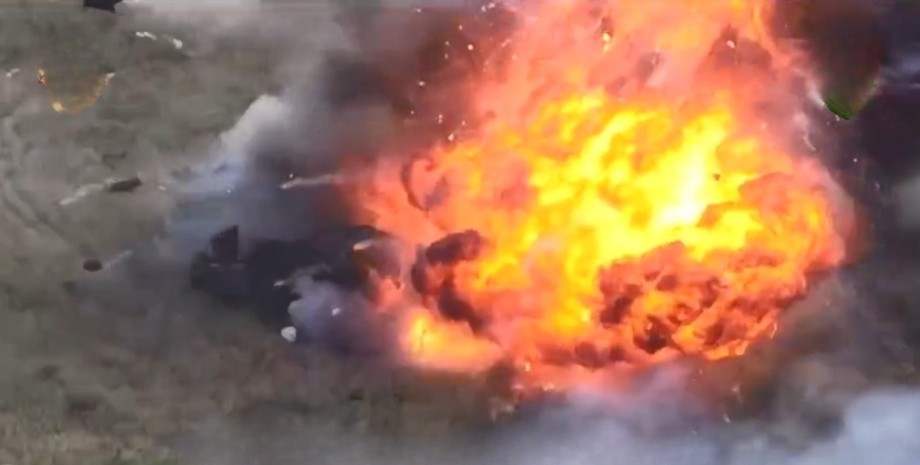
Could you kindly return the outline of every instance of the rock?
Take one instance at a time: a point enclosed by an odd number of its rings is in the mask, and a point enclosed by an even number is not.
[[[297,331],[295,327],[291,326],[286,326],[281,331],[281,335],[283,339],[290,343],[293,343],[297,341]]]
[[[83,415],[91,413],[99,407],[103,400],[101,395],[91,390],[79,389],[73,389],[68,391],[64,394],[65,408],[66,413],[73,415]]]

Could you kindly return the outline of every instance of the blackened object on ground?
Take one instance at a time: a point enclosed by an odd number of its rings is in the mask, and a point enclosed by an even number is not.
[[[211,255],[215,260],[229,262],[239,261],[239,250],[240,246],[239,239],[239,229],[236,224],[214,235],[209,242]]]
[[[370,226],[362,225],[356,226],[336,226],[321,230],[312,235],[309,240],[313,247],[319,255],[320,259],[327,262],[335,262],[353,250],[355,245],[365,241],[383,237],[385,236],[382,232]]]
[[[87,271],[92,272],[100,271],[103,267],[101,261],[97,259],[86,259],[83,263],[82,268]]]
[[[107,190],[110,192],[122,193],[129,192],[133,191],[142,185],[142,181],[136,176],[131,177],[111,182],[107,187]]]
[[[122,0],[84,0],[82,5],[86,8],[96,9],[115,13],[115,5],[122,2]]]
[[[287,283],[278,285],[299,269],[319,263],[313,245],[306,241],[260,240],[244,256],[243,261],[248,293],[247,297],[253,305],[257,316],[264,324],[274,329],[290,325],[288,310],[289,304],[299,297]]]
[[[287,281],[297,270],[309,267],[324,269],[311,275],[317,281],[332,282],[346,289],[355,289],[365,284],[369,271],[362,268],[368,266],[368,262],[355,259],[354,245],[381,233],[373,228],[362,226],[345,226],[322,232],[304,240],[288,240],[266,239],[258,240],[244,253],[240,253],[238,227],[232,226],[217,233],[211,238],[209,251],[198,254],[193,261],[190,272],[192,286],[196,289],[222,299],[253,304],[258,318],[265,324],[276,330],[291,324],[288,309],[290,303],[299,298]]]
[[[223,300],[236,302],[246,300],[249,294],[245,269],[240,261],[230,262],[218,260],[207,253],[203,252],[196,255],[192,262],[190,273],[190,279],[192,287],[219,298]]]
[[[393,264],[385,257],[381,257],[373,247],[367,248],[358,247],[358,245],[371,241],[387,238],[387,235],[373,227],[362,225],[361,226],[335,227],[316,233],[309,241],[316,253],[317,260],[325,266],[323,270],[314,275],[317,280],[333,282],[341,287],[351,290],[355,290],[363,286],[368,281],[371,267],[381,274],[393,274]]]

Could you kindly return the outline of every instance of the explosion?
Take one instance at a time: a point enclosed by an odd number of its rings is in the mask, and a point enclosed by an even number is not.
[[[386,157],[360,169],[366,174],[347,188],[365,221],[422,249],[410,273],[417,296],[402,338],[407,355],[418,365],[443,369],[482,370],[501,362],[512,366],[524,388],[562,388],[583,374],[605,367],[640,367],[685,356],[713,359],[742,355],[753,342],[773,336],[782,310],[805,293],[811,277],[842,262],[845,238],[834,218],[825,170],[815,160],[797,154],[777,127],[792,114],[766,115],[760,107],[783,77],[789,56],[771,41],[765,25],[770,5],[765,1],[727,0],[624,1],[547,0],[512,9],[517,21],[513,33],[479,63],[480,72],[457,89],[443,91],[468,100],[469,113],[441,142],[417,157]]]

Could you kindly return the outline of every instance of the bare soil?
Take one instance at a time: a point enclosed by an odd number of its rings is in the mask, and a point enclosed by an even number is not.
[[[75,2],[33,2],[0,6],[0,248],[0,463],[16,465],[138,463],[158,459],[198,464],[299,463],[306,452],[315,458],[303,463],[358,463],[375,452],[365,439],[379,433],[404,434],[416,426],[400,422],[398,412],[409,410],[414,417],[436,417],[414,436],[434,434],[450,420],[444,403],[393,397],[407,381],[359,361],[344,362],[320,351],[296,350],[258,324],[245,309],[231,309],[190,291],[186,278],[187,257],[176,249],[164,227],[195,167],[208,161],[209,145],[238,118],[255,99],[273,86],[268,54],[264,49],[224,43],[197,44],[187,38],[182,50],[159,30],[157,40],[139,36],[138,20],[114,22],[104,14],[81,10]],[[107,61],[116,73],[93,108],[78,114],[57,114],[36,78],[37,67],[48,60],[87,60],[95,56]],[[101,183],[135,176],[143,183],[127,193],[98,190]],[[105,267],[94,274],[82,267],[87,259],[99,260]],[[77,57],[59,51],[75,45],[88,55]]]

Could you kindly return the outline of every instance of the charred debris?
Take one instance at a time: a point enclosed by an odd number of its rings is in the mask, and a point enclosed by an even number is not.
[[[193,288],[229,303],[241,303],[253,306],[260,320],[276,330],[292,324],[287,307],[300,297],[295,290],[295,277],[303,276],[317,282],[329,282],[346,291],[361,291],[372,273],[392,273],[392,261],[387,260],[380,249],[374,246],[375,241],[388,237],[383,233],[369,226],[341,226],[318,232],[307,238],[298,240],[254,239],[244,248],[238,226],[233,225],[213,235],[210,239],[208,249],[195,255],[190,270],[190,280]]]
[[[123,0],[84,0],[83,3],[84,8],[100,10],[115,13],[117,4],[122,3]]]
[[[357,27],[355,32],[360,51],[356,54],[331,53],[327,56],[324,97],[331,106],[341,108],[371,101],[385,103],[406,122],[405,130],[422,146],[433,144],[455,130],[468,115],[457,93],[466,90],[463,83],[475,83],[487,57],[498,53],[514,25],[514,16],[500,4],[490,3],[488,8],[427,8],[424,15],[408,14],[418,21],[424,38],[401,52],[401,61],[375,51],[379,43],[361,32],[366,28]],[[294,286],[296,278],[306,275],[313,281],[331,283],[345,291],[374,293],[370,279],[373,274],[391,276],[400,272],[385,247],[374,246],[375,240],[390,236],[367,225],[334,225],[295,240],[265,239],[242,240],[238,226],[231,226],[212,236],[208,247],[194,258],[189,275],[194,288],[225,301],[246,303],[255,307],[260,319],[273,328],[279,329],[292,323],[287,307],[299,297]],[[426,297],[451,295],[447,276],[430,292],[420,290]],[[467,320],[473,313],[458,300],[451,315],[454,319]],[[451,89],[445,102],[444,93],[426,91],[430,88]],[[419,260],[438,255],[436,250],[429,253],[421,252]],[[426,88],[419,88],[419,81],[427,82]],[[440,263],[445,271],[450,267],[447,263]],[[395,66],[395,61],[408,66]]]

